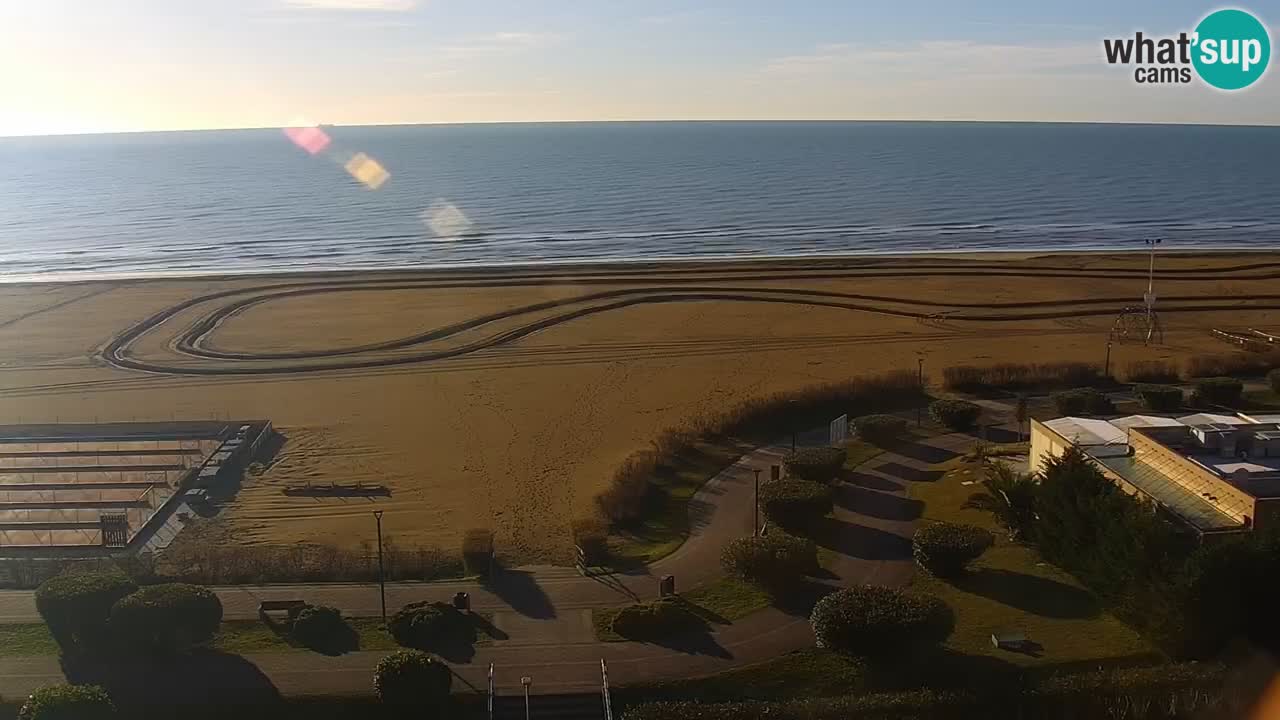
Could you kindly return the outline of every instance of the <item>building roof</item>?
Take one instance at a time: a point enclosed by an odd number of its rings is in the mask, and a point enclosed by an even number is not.
[[[1177,421],[1185,425],[1191,426],[1221,424],[1235,425],[1249,424],[1250,421],[1246,420],[1234,415],[1226,415],[1207,413],[1198,413],[1177,418]]]
[[[1180,426],[1184,424],[1177,419],[1169,417],[1146,415],[1132,415],[1108,421],[1113,425],[1119,428],[1126,430],[1131,427],[1163,427]]]
[[[1280,414],[1252,415],[1241,413],[1240,417],[1253,423],[1264,424],[1280,424]]]
[[[1224,513],[1208,501],[1192,492],[1161,470],[1132,456],[1116,456],[1112,457],[1094,457],[1097,461],[1201,531],[1206,531],[1242,528],[1243,523]]]
[[[1128,441],[1126,432],[1107,421],[1097,419],[1073,417],[1068,416],[1042,423],[1067,440],[1083,447],[1103,445],[1126,445]]]

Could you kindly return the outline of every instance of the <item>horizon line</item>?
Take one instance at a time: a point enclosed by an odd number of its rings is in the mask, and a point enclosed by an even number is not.
[[[339,124],[321,123],[317,127],[350,128],[434,127],[457,127],[479,125],[575,125],[598,124],[823,124],[924,124],[928,123],[947,124],[1083,125],[1158,126],[1256,128],[1280,128],[1280,122],[1272,124],[1224,122],[1220,123],[1161,121],[1072,120],[989,120],[967,119],[921,119],[917,118],[889,119],[727,119],[607,119],[585,120],[485,120],[458,122],[403,122]],[[0,139],[44,138],[125,135],[276,130],[296,126],[284,125],[261,125],[194,128],[170,128],[139,130],[120,130],[0,135]]]

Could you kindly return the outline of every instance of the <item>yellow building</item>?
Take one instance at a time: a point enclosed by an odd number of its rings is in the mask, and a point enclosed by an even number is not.
[[[1039,470],[1047,457],[1060,455],[1069,446],[1077,447],[1111,480],[1127,492],[1150,499],[1156,507],[1204,538],[1247,532],[1254,528],[1280,527],[1280,416],[1196,414],[1177,418],[1138,415],[1110,420],[1065,417],[1043,422],[1032,420],[1030,459],[1032,470]]]

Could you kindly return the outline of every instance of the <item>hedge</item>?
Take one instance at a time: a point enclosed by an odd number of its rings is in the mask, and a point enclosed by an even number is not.
[[[87,685],[57,685],[38,689],[32,693],[20,709],[17,716],[18,720],[112,720],[117,717],[116,709],[106,691],[99,686]]]
[[[867,585],[842,589],[823,597],[814,606],[810,619],[818,647],[858,655],[880,655],[897,652],[909,652],[940,643],[950,634],[952,624],[949,611],[943,602],[934,597],[885,587]]]
[[[961,399],[938,399],[929,405],[929,416],[935,421],[953,430],[960,431],[971,429],[981,414],[983,408],[973,403]]]
[[[357,635],[337,608],[325,606],[308,605],[300,611],[293,620],[289,630],[290,637],[299,644],[308,648],[327,653],[337,653],[355,649],[358,645]]]
[[[440,602],[423,601],[409,604],[392,615],[388,622],[388,629],[393,638],[402,646],[426,650],[473,643],[475,639],[475,627],[469,617],[449,604]]]
[[[1243,383],[1238,379],[1226,377],[1217,377],[1198,380],[1195,385],[1195,391],[1201,400],[1208,403],[1217,405],[1234,406],[1239,404],[1243,390]]]
[[[888,442],[900,438],[906,433],[908,424],[906,420],[897,416],[884,414],[872,414],[853,419],[852,424],[858,437],[868,442],[878,444]]]
[[[665,597],[657,600],[628,606],[619,611],[612,620],[611,629],[620,636],[632,639],[643,640],[655,639],[700,628],[705,625],[704,621],[685,607],[684,602],[674,597]]]
[[[582,560],[589,566],[603,564],[608,558],[608,527],[602,520],[593,517],[578,519],[571,524],[571,531],[575,545],[582,550],[584,556]]]
[[[218,631],[223,613],[221,602],[213,592],[204,587],[181,583],[169,583],[144,587],[116,602],[111,611],[110,622],[113,633],[127,646],[164,652],[178,652],[188,649],[192,645],[209,641]]]
[[[914,533],[912,543],[914,559],[920,566],[935,576],[945,578],[958,576],[964,573],[971,562],[981,556],[994,542],[994,537],[986,529],[971,525],[945,522],[936,522],[920,528]]]
[[[828,514],[832,509],[832,492],[830,488],[819,483],[803,480],[784,479],[765,483],[760,486],[759,499],[762,510],[769,519],[783,528],[792,529],[810,527],[814,522]]]
[[[1092,388],[1077,388],[1052,394],[1051,399],[1059,413],[1066,415],[1077,415],[1081,414],[1102,415],[1114,414],[1116,410],[1110,399],[1104,394]]]
[[[423,652],[415,650],[400,650],[382,659],[376,666],[373,683],[375,695],[385,704],[404,707],[437,708],[448,701],[452,682],[452,673],[444,663]]]
[[[784,456],[783,461],[789,477],[821,483],[829,483],[839,474],[848,455],[844,448],[824,447],[800,448]]]
[[[492,531],[485,529],[472,529],[465,533],[462,543],[462,557],[464,572],[468,575],[474,575],[487,576],[492,569],[492,559],[494,551],[494,539]]]
[[[1126,366],[1125,377],[1129,383],[1148,383],[1159,384],[1176,382],[1180,379],[1176,363],[1172,362],[1147,360],[1131,362]]]
[[[136,590],[135,583],[120,572],[87,572],[58,575],[42,583],[35,592],[36,607],[55,640],[64,652],[101,649],[108,641],[107,624],[113,605]]]
[[[1134,386],[1134,391],[1146,408],[1153,411],[1164,412],[1170,412],[1178,410],[1183,406],[1184,398],[1181,389],[1173,386],[1149,384],[1140,384]]]
[[[804,575],[818,570],[817,547],[812,541],[790,535],[776,528],[763,537],[748,536],[736,539],[727,544],[722,552],[721,559],[722,566],[729,575],[761,584],[768,589],[777,590],[785,589]]]

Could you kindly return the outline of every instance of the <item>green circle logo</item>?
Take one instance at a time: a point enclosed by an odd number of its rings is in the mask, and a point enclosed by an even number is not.
[[[1196,27],[1192,62],[1201,79],[1213,87],[1224,90],[1239,90],[1254,84],[1266,71],[1270,54],[1270,39],[1266,27],[1250,13],[1236,9],[1222,9],[1209,14]]]

